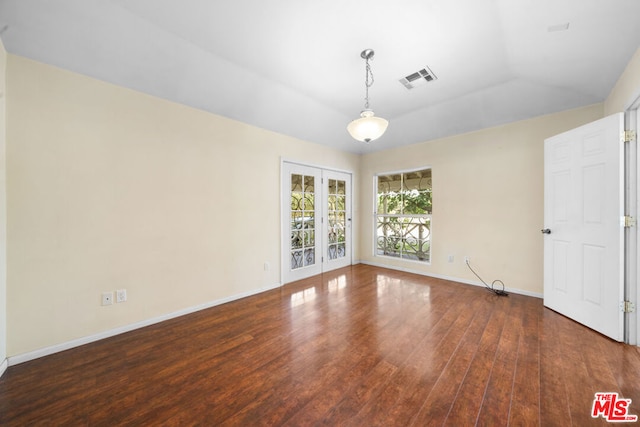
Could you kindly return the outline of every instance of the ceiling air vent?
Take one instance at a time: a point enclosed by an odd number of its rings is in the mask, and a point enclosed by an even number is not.
[[[413,89],[417,87],[433,81],[437,79],[437,78],[434,74],[428,67],[424,67],[424,68],[401,79],[399,81],[409,90]]]

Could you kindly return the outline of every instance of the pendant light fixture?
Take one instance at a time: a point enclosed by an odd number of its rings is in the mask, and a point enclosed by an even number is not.
[[[360,56],[365,59],[366,65],[365,70],[366,74],[365,79],[365,109],[361,111],[360,118],[352,121],[348,124],[347,129],[350,134],[354,139],[367,143],[377,139],[383,135],[386,130],[388,125],[388,121],[382,118],[375,116],[373,111],[369,107],[369,89],[373,84],[374,80],[369,61],[373,58],[375,52],[371,49],[367,49],[362,51]]]

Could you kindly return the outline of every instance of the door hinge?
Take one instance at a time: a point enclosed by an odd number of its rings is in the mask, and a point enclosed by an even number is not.
[[[623,222],[624,228],[628,228],[636,226],[636,220],[634,217],[628,216],[624,216],[623,218]]]
[[[622,301],[620,304],[620,310],[625,313],[631,313],[635,312],[635,305],[633,302],[629,301]]]
[[[625,130],[622,137],[623,142],[631,142],[636,140],[636,131],[632,130]]]

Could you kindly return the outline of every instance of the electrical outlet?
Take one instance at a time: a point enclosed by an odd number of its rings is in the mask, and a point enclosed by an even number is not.
[[[449,255],[448,257],[448,261],[449,263],[453,263],[454,261],[454,255]]]
[[[126,289],[116,290],[116,301],[117,303],[121,303],[126,302],[127,298],[127,293]]]
[[[270,263],[268,262],[264,262],[264,271],[270,271]]]
[[[464,259],[465,264],[469,264],[470,262],[470,258],[469,256],[465,256]]]
[[[102,306],[112,305],[113,303],[113,292],[103,292],[102,295]]]

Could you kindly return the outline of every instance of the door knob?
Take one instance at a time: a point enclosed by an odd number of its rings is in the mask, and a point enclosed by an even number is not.
[[[542,229],[541,232],[544,234],[551,234],[551,230],[547,228],[546,229]]]

